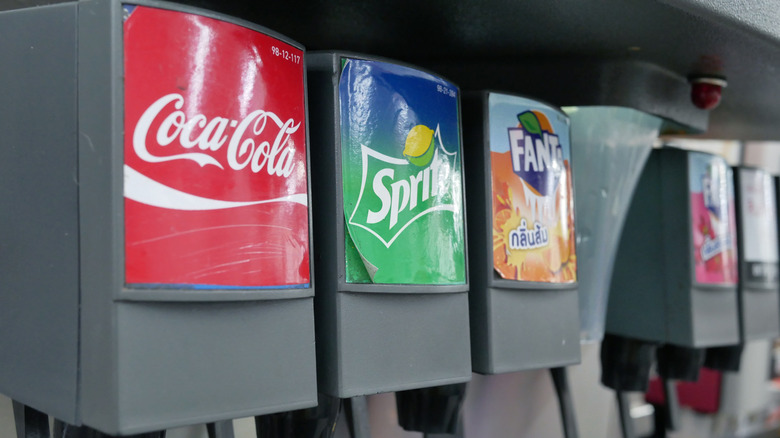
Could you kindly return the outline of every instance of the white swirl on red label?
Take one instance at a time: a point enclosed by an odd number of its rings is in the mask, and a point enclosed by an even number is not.
[[[268,175],[286,178],[292,174],[296,163],[294,145],[289,144],[291,137],[302,125],[291,118],[284,121],[273,112],[262,110],[252,111],[240,121],[222,117],[215,117],[210,120],[203,114],[196,114],[188,119],[184,111],[184,99],[182,95],[174,93],[163,96],[149,106],[140,117],[133,131],[132,143],[134,151],[139,158],[149,163],[157,163],[180,160],[194,161],[201,167],[212,165],[224,170],[226,167],[238,171],[248,168],[254,173],[260,173],[264,168]],[[126,165],[124,169],[124,197],[146,205],[177,210],[215,210],[278,202],[291,202],[307,206],[307,193],[290,194],[271,199],[243,201],[230,201],[203,197],[184,192],[163,184]],[[188,152],[162,155],[156,149],[174,147],[175,142]],[[225,150],[222,162],[210,153]],[[157,132],[151,132],[154,125]],[[260,142],[260,135],[266,138]]]
[[[125,165],[124,170],[125,187],[124,196],[129,199],[145,204],[157,207],[179,210],[193,211],[216,210],[279,202],[292,202],[307,206],[308,202],[306,193],[294,194],[272,199],[253,201],[229,201],[207,198],[194,195],[178,190],[160,183]]]
[[[154,163],[178,160],[191,160],[203,167],[207,165],[214,165],[224,170],[223,164],[213,156],[203,152],[190,152],[168,155],[157,155],[151,152],[147,144],[150,129],[156,121],[160,123],[154,138],[160,147],[168,147],[177,139],[181,147],[188,150],[219,151],[227,143],[225,158],[228,166],[234,170],[242,170],[248,167],[256,174],[264,169],[272,176],[288,177],[293,171],[295,150],[287,145],[291,135],[298,131],[302,122],[297,123],[291,118],[285,121],[272,112],[261,110],[252,111],[241,121],[218,117],[208,120],[204,114],[198,114],[188,119],[182,109],[184,102],[182,95],[174,93],[162,97],[148,107],[141,116],[133,132],[133,148],[138,157],[147,162]],[[272,142],[265,140],[258,143],[254,137],[265,134],[270,120],[278,129]],[[193,132],[200,128],[200,133],[193,138]],[[236,128],[228,135],[229,128]]]

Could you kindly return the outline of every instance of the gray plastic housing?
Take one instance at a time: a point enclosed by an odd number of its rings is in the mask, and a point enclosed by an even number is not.
[[[341,162],[340,109],[338,89],[342,58],[377,59],[363,55],[329,52],[307,54],[311,147],[313,202],[317,294],[315,301],[318,376],[319,392],[344,398],[375,393],[413,389],[468,381],[471,376],[468,307],[468,270],[465,285],[416,285],[352,284],[345,281],[344,215]]]
[[[747,239],[752,238],[747,233],[758,233],[760,230],[745,226],[746,222],[744,207],[742,200],[742,184],[740,184],[744,172],[749,169],[743,167],[737,167],[733,168],[738,233],[739,287],[740,333],[743,342],[759,339],[771,339],[780,335],[780,285],[776,273],[776,262],[775,266],[775,274],[773,280],[761,281],[751,280],[748,271],[751,266],[748,260],[746,249]],[[767,237],[755,236],[756,242],[764,241]],[[776,221],[772,226],[777,229]],[[777,245],[776,241],[768,244]]]
[[[577,284],[562,284],[514,281],[501,278],[493,269],[492,197],[490,149],[489,108],[488,101],[491,91],[468,94],[463,99],[464,147],[468,210],[471,288],[469,292],[473,371],[484,374],[493,374],[570,365],[580,362],[580,335],[579,308]]]
[[[702,284],[695,282],[688,167],[689,152],[671,148],[653,149],[646,164],[635,191],[622,233],[614,266],[606,320],[606,333],[652,342],[667,343],[685,347],[698,348],[738,344],[739,340],[739,327],[737,286]]]
[[[88,0],[0,13],[0,102],[4,103],[0,126],[0,295],[0,393],[74,425],[84,424],[110,434],[130,434],[178,426],[314,406],[316,402],[313,287],[285,290],[281,297],[276,290],[131,290],[124,286],[122,3],[112,0]],[[279,37],[257,26],[200,10],[167,3],[131,2],[211,16]]]

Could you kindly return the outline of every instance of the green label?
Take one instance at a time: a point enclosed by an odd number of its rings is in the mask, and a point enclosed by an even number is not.
[[[344,63],[339,88],[341,108],[342,172],[345,222],[346,280],[352,283],[433,284],[465,284],[465,266],[462,185],[457,89],[453,84],[431,75],[410,68],[382,62],[350,59]]]

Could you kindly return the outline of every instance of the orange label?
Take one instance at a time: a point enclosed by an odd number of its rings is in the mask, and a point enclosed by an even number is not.
[[[572,193],[568,120],[562,113],[530,100],[512,96],[490,94],[490,155],[492,186],[493,240],[493,258],[495,271],[504,279],[551,283],[572,283],[577,280],[573,197]]]

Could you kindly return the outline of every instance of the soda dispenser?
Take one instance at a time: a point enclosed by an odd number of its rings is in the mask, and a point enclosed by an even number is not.
[[[739,236],[739,312],[740,344],[709,348],[706,353],[705,366],[720,371],[739,371],[744,347],[747,342],[759,339],[771,339],[778,335],[780,314],[775,310],[780,309],[778,293],[777,260],[777,218],[775,184],[771,175],[762,169],[742,166],[734,168],[734,185],[736,189],[737,221]]]
[[[740,344],[709,348],[706,352],[705,365],[715,370],[739,372],[744,345],[748,342],[759,339],[770,339],[776,337],[780,331],[780,304],[778,276],[777,218],[775,185],[772,176],[762,169],[741,166],[733,169],[734,183],[736,190],[736,210],[739,250],[739,272],[738,293],[740,338]]]
[[[9,103],[0,119],[2,187],[0,191],[0,248],[0,391],[19,402],[75,426],[83,425],[111,434],[130,434],[316,405],[312,266],[309,257],[310,235],[304,47],[270,30],[230,17],[170,3],[85,0],[0,13],[0,55],[4,60],[0,99]]]
[[[313,196],[318,295],[316,299],[318,378],[320,392],[347,399],[380,392],[401,391],[468,381],[471,377],[468,312],[465,217],[460,124],[460,92],[456,85],[431,73],[391,61],[353,54],[331,52],[310,54],[307,62],[312,120]],[[402,405],[405,395],[426,404],[427,397],[406,392],[397,398]]]
[[[773,177],[767,172],[758,168],[736,167],[734,171],[737,207],[737,221],[739,236],[739,296],[741,338],[743,342],[759,339],[771,339],[780,335],[780,304],[779,300],[780,286],[778,282],[778,232],[775,185]]]
[[[624,402],[621,391],[646,391],[651,363],[656,352],[659,375],[663,378],[668,406],[675,406],[674,380],[696,380],[703,361],[705,348],[733,345],[739,341],[737,297],[737,257],[734,192],[731,169],[723,159],[715,155],[669,148],[653,150],[641,176],[630,207],[619,246],[612,278],[606,325],[607,336],[602,345],[602,383],[618,391],[619,402]],[[672,409],[666,417],[673,421],[667,426],[673,430],[675,414]]]
[[[470,293],[472,341],[472,366],[475,372],[491,374],[578,364],[580,358],[577,286],[577,260],[575,248],[574,206],[568,117],[559,109],[527,98],[494,92],[481,92],[464,102],[464,119],[467,123],[465,148],[470,231],[469,235],[471,287]]]
[[[486,375],[542,368],[555,368],[552,375],[561,403],[562,418],[567,437],[576,436],[574,417],[564,367],[580,361],[580,335],[574,217],[574,202],[571,165],[569,119],[560,109],[520,96],[495,92],[478,92],[464,99],[465,148],[467,180],[471,289],[469,293],[473,370]]]
[[[724,159],[713,155],[670,148],[654,149],[646,165],[633,198],[620,243],[612,279],[607,324],[608,333],[641,340],[697,348],[735,344],[739,341],[737,302],[737,272],[734,193],[730,169]]]

